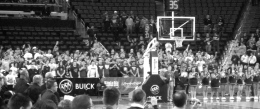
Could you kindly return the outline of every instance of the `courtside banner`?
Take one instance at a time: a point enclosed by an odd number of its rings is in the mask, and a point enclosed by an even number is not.
[[[131,77],[127,78],[119,77],[107,77],[103,79],[104,81],[104,85],[105,83],[106,87],[114,87],[118,88],[122,95],[123,94],[127,94],[132,91],[138,86],[142,84],[143,80],[143,78],[141,77]]]
[[[97,78],[58,78],[56,79],[57,81],[58,87],[58,91],[61,96],[66,95],[71,95],[73,96],[83,94],[87,94],[91,96],[95,96],[97,93],[97,83],[99,83],[99,79]]]

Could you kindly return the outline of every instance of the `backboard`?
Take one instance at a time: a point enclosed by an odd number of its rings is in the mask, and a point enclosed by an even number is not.
[[[172,13],[173,15],[171,16],[158,16],[157,19],[157,25],[158,37],[158,41],[174,41],[179,39],[183,39],[185,41],[193,41],[195,38],[195,17],[178,16],[174,16],[174,13],[173,11]]]

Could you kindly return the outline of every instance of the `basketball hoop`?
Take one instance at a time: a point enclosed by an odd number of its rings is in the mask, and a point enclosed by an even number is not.
[[[184,37],[174,37],[175,42],[176,44],[176,48],[183,47],[182,44],[185,39]]]

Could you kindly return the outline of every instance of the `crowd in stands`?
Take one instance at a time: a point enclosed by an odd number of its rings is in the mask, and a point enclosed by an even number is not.
[[[139,37],[140,33],[143,35],[141,35],[143,38],[139,40],[143,41],[139,43],[139,45],[144,44],[145,44],[143,40],[144,40],[144,38],[148,39],[152,36],[156,29],[154,17],[152,16],[149,17],[151,18],[148,18],[144,16],[139,16],[135,15],[133,11],[130,11],[129,13],[114,11],[114,13],[112,14],[107,13],[109,12],[105,12],[103,15],[103,31],[106,32],[112,32],[114,37],[114,41],[120,44],[119,35],[119,33],[126,33],[129,42],[131,42],[136,43],[137,39],[130,36],[135,36]],[[134,33],[136,34],[133,34]]]
[[[219,52],[219,41],[223,32],[224,32],[225,26],[225,22],[221,15],[216,21],[213,21],[210,15],[206,15],[206,17],[204,19],[204,32],[203,34],[199,33],[198,32],[196,36],[197,44],[201,44],[206,46],[202,47],[204,46],[199,46],[198,49],[202,51],[203,50],[204,50],[208,53],[212,53]]]

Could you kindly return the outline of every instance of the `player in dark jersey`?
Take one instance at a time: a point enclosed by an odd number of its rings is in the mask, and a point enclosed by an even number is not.
[[[228,69],[229,78],[228,76],[229,84],[229,89],[230,99],[233,100],[234,99],[233,94],[234,96],[234,90],[236,83],[236,73],[237,71],[234,64],[232,64],[231,68]]]
[[[186,67],[182,67],[184,68],[181,68],[181,73],[179,77],[178,75],[178,79],[176,81],[176,91],[185,91],[187,87],[188,83],[188,73],[186,71]]]
[[[252,84],[253,81],[252,81],[254,73],[254,70],[250,67],[248,67],[248,71],[246,72],[246,76],[244,81],[246,85],[245,87],[246,99],[247,100],[249,100],[250,99],[249,94],[250,96],[250,91]]]
[[[189,77],[189,82],[191,94],[191,98],[192,100],[196,99],[196,92],[198,84],[198,78],[197,80],[198,76],[198,72],[196,72],[196,68],[194,67],[193,67],[191,72],[189,74],[188,79]]]
[[[218,94],[219,92],[218,91],[220,86],[219,77],[220,79],[217,69],[214,69],[214,71],[211,75],[211,90],[212,88],[211,94],[211,98],[209,99],[213,100],[213,96],[215,92],[216,94],[216,99],[218,100],[219,99]]]
[[[260,64],[256,63],[253,76],[253,85],[254,99],[257,100],[258,100],[258,95],[259,83],[258,85],[259,81],[259,65]]]
[[[243,82],[245,78],[245,76],[243,71],[243,67],[240,67],[237,75],[237,83],[238,89],[237,96],[237,100],[241,100],[242,93],[243,87]]]
[[[220,72],[220,84],[221,96],[222,98],[220,99],[224,100],[227,98],[224,97],[226,88],[227,88],[228,80],[227,70],[223,70],[221,71]]]
[[[207,97],[209,84],[210,74],[208,71],[208,69],[209,68],[205,67],[201,74],[202,81],[203,91],[203,96],[204,98],[202,99],[209,99]]]

